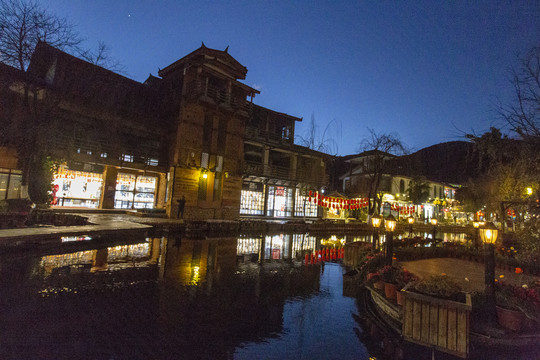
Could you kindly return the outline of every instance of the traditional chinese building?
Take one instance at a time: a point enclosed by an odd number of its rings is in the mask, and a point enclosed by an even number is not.
[[[321,215],[316,203],[309,201],[309,192],[316,193],[327,184],[326,161],[329,155],[294,144],[294,137],[295,123],[302,119],[258,106],[254,106],[245,131],[244,144],[244,163],[240,215],[253,217],[274,218],[316,217]]]

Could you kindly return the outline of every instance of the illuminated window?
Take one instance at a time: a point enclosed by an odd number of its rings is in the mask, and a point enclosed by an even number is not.
[[[274,217],[286,217],[291,216],[292,210],[292,199],[293,189],[287,187],[281,186],[269,186],[268,194],[267,211],[267,216]]]
[[[317,217],[317,212],[318,208],[316,203],[313,201],[309,202],[309,197],[305,195],[305,192],[300,189],[296,189],[295,196],[295,210],[294,215],[298,217],[304,217],[302,216],[311,217]]]
[[[122,161],[129,162],[133,162],[134,158],[133,155],[123,154],[120,156],[120,160]]]
[[[154,208],[156,187],[157,187],[157,178],[155,177],[130,174],[119,173],[117,179],[115,198],[115,208],[131,209]]]
[[[264,184],[261,183],[245,182],[242,189],[241,194],[240,214],[245,215],[264,215]]]
[[[70,170],[64,166],[60,166],[57,171],[53,176],[52,205],[60,206],[81,207],[98,208],[103,184],[103,177],[101,173],[96,173]]]
[[[150,159],[146,159],[146,165],[153,166],[157,166],[159,165],[159,161],[158,159],[148,158]]]
[[[20,198],[20,192],[22,177],[22,171],[18,170],[0,169],[0,200]]]

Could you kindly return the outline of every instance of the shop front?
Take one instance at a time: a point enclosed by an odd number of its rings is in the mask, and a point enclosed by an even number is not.
[[[71,170],[66,166],[60,166],[57,171],[53,176],[52,205],[60,206],[73,207],[99,208],[99,203],[103,186],[103,176],[102,172],[83,171]],[[96,171],[100,169],[94,169]]]
[[[52,193],[52,200],[51,205],[62,207],[108,208],[123,209],[151,209],[158,206],[158,197],[163,198],[164,194],[159,193],[159,184],[165,180],[160,178],[160,173],[148,173],[141,171],[103,166],[85,164],[85,167],[77,166],[71,167],[67,165],[61,165],[53,176]],[[105,198],[110,199],[105,202],[103,194],[105,188]]]
[[[257,215],[264,216],[265,185],[259,182],[244,182],[241,193],[240,210],[240,215]]]
[[[268,188],[267,215],[267,216],[272,217],[291,217],[293,208],[293,193],[295,189],[283,186],[279,186],[269,185]]]
[[[117,209],[150,209],[155,207],[155,202],[158,179],[157,177],[144,175],[124,173],[119,172],[117,177],[116,186],[114,206]]]

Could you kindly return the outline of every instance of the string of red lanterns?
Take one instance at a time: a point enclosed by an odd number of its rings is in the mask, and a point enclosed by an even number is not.
[[[321,207],[344,210],[355,210],[364,208],[369,206],[369,198],[346,199],[334,197],[326,196],[315,191],[310,190],[308,194],[308,201],[312,203],[316,204]],[[407,215],[417,213],[414,205],[406,206],[400,206],[397,204],[392,204],[391,207],[393,211],[398,211],[403,215]]]

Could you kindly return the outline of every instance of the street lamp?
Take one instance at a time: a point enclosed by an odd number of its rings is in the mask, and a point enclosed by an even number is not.
[[[479,228],[479,233],[485,248],[485,286],[486,306],[486,310],[489,322],[495,323],[496,315],[495,288],[495,264],[494,245],[498,236],[498,229],[492,222],[488,222],[484,226]]]
[[[382,216],[378,215],[373,215],[371,218],[371,222],[374,229],[373,228],[372,241],[372,251],[376,251],[377,245],[379,238],[378,229],[380,226],[382,222]]]
[[[386,262],[385,260],[386,265],[392,265],[393,249],[393,233],[396,227],[397,222],[393,215],[389,215],[385,220],[386,238]]]
[[[409,226],[409,237],[411,237],[413,229],[413,225],[415,221],[415,218],[413,216],[409,216],[407,219]]]
[[[437,224],[438,222],[436,218],[432,218],[431,217],[430,222],[433,226],[432,235],[432,241],[435,241],[436,234],[437,228]]]

